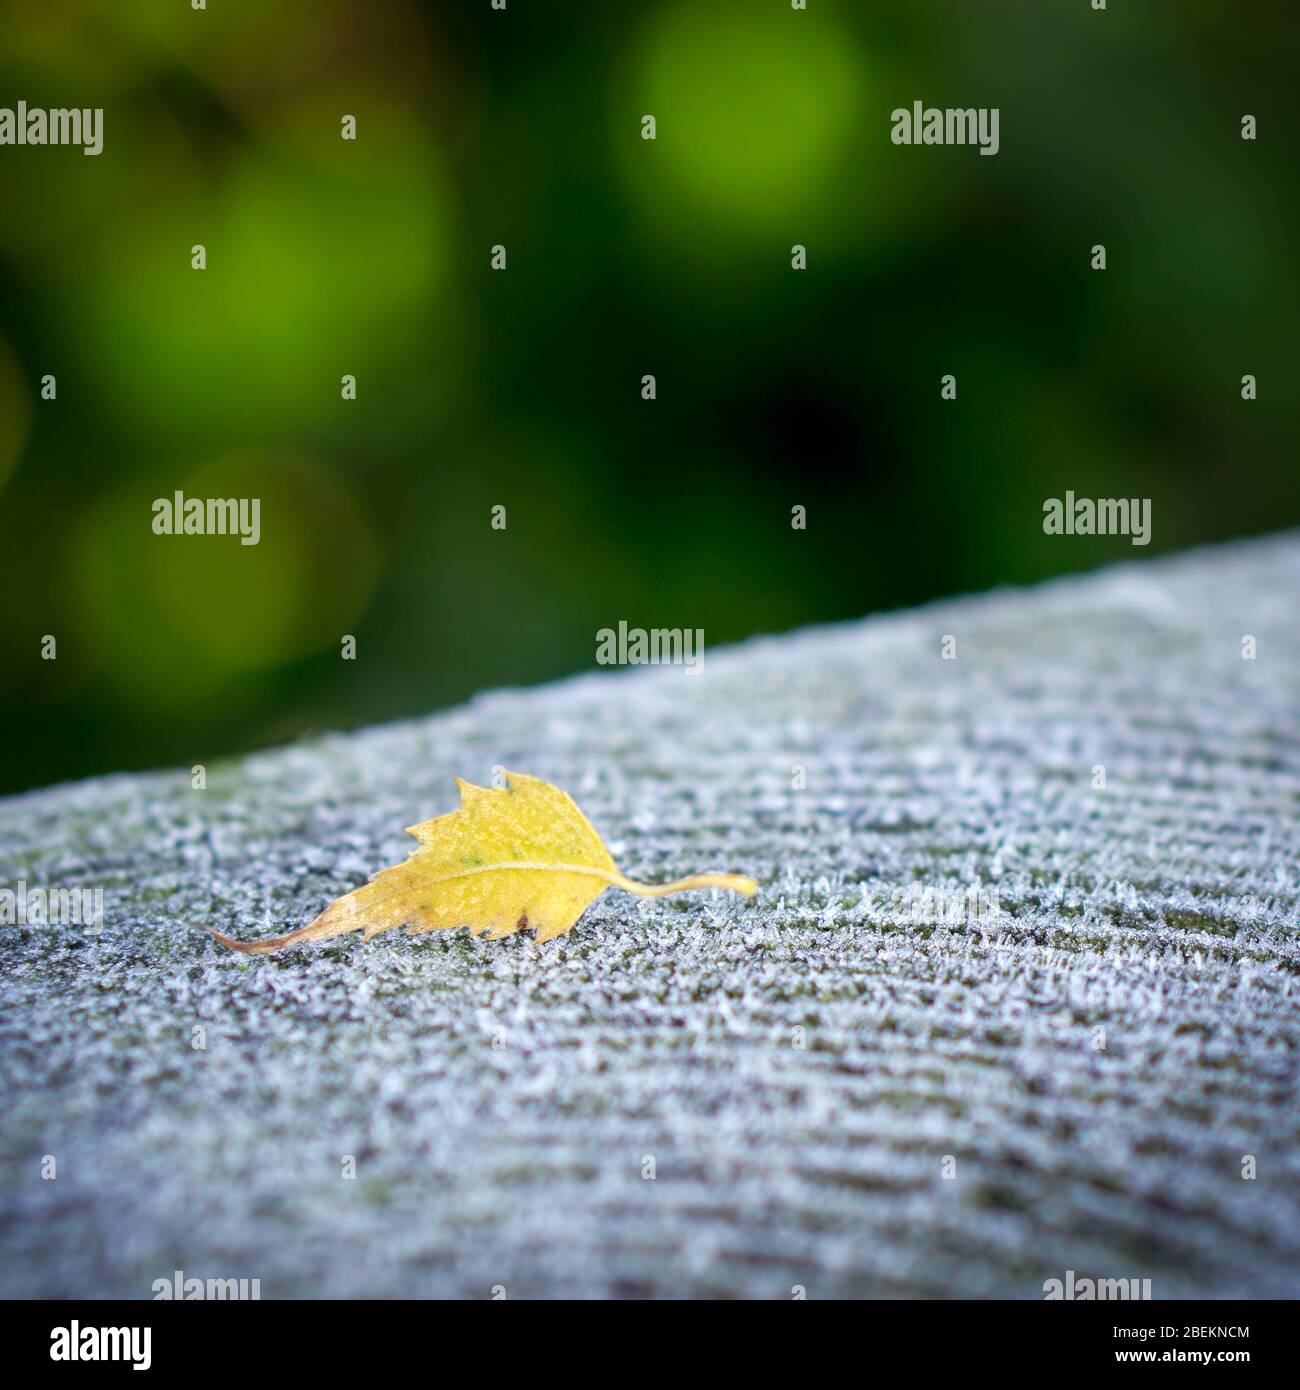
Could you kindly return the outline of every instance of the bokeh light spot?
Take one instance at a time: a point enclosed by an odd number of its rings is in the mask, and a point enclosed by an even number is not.
[[[656,147],[679,192],[728,225],[765,227],[789,220],[792,202],[829,192],[846,156],[862,105],[862,57],[851,34],[827,12],[810,25],[789,8],[745,6],[708,7],[680,2],[655,16],[642,42],[634,88],[657,123]]]
[[[358,503],[339,475],[311,458],[269,452],[232,454],[147,490],[160,497],[257,499],[260,533],[257,545],[242,545],[239,535],[162,535],[153,533],[153,497],[139,487],[104,499],[81,519],[71,551],[76,609],[85,626],[84,639],[96,651],[107,674],[138,706],[166,708],[214,698],[251,676],[275,670],[337,646],[345,633],[354,633],[373,595],[379,564],[378,546]]]

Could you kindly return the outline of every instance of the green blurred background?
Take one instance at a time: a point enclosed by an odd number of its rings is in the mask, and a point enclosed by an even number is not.
[[[496,685],[533,683],[592,666],[599,627],[702,627],[710,644],[1295,524],[1298,396],[1290,382],[1297,314],[1294,82],[1299,49],[1296,7],[1189,0],[1041,0],[878,4],[775,0],[424,5],[412,0],[208,0],[60,0],[59,4],[0,3],[0,105],[105,107],[105,151],[0,147],[0,539],[7,566],[0,614],[6,791],[119,768],[206,762],[305,732],[418,714]],[[153,536],[151,502],[175,492],[262,498],[262,544]],[[892,146],[889,111],[913,102],[1000,107],[1002,152]],[[1153,498],[1153,543],[1044,536],[1041,503],[1065,493]],[[958,376],[958,401],[939,400],[942,374]],[[1241,401],[1245,372],[1259,377],[1260,400]],[[808,271],[790,270],[792,244],[808,247]],[[1109,250],[1104,274],[1088,267],[1094,242]],[[1239,138],[1245,112],[1259,119],[1256,143]],[[207,246],[208,270],[190,270],[192,244]],[[357,375],[358,400],[340,399],[342,374]],[[358,140],[340,140],[342,115],[357,116]],[[57,376],[57,401],[39,399],[43,374]],[[508,507],[508,530],[489,528],[493,505]],[[488,265],[495,243],[509,252],[505,274]],[[640,399],[644,373],[657,376],[658,400]],[[339,658],[345,633],[357,636],[357,661]]]

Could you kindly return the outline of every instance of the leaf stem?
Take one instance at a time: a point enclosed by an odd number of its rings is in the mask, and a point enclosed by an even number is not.
[[[248,954],[264,954],[278,951],[298,941],[306,938],[313,923],[278,936],[246,942],[232,937],[206,924],[198,924],[198,929],[208,933],[220,943],[237,952]]]
[[[611,876],[611,884],[640,896],[659,897],[682,891],[705,888],[718,888],[752,897],[757,892],[757,883],[753,878],[737,874],[721,873],[703,873],[660,885],[644,884],[628,879],[621,875]]]

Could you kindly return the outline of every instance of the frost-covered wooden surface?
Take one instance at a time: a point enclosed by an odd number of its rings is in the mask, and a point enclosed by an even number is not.
[[[1300,538],[1288,536],[711,652],[700,678],[672,669],[593,675],[540,690],[491,694],[448,714],[275,751],[210,771],[207,791],[191,791],[188,770],[57,787],[0,804],[0,885],[103,886],[106,928],[1,928],[0,1292],[148,1297],[160,1277],[260,1278],[263,1295],[612,1295],[987,1294],[1040,1298],[1049,1277],[1151,1277],[1154,1295],[1300,1295]],[[453,774],[487,782],[498,765],[542,775],[573,793],[628,874],[645,879],[716,867],[756,874],[758,899],[602,897],[566,941],[348,938],[276,957],[237,958],[191,928],[205,921],[242,937],[287,929],[409,848],[401,827],[454,806]],[[914,922],[905,889],[980,893],[984,918]]]

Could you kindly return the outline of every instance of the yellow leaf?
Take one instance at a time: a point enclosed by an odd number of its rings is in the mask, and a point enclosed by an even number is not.
[[[568,932],[592,901],[610,885],[643,896],[657,896],[698,888],[722,888],[752,897],[758,887],[752,878],[731,874],[700,874],[662,885],[644,885],[621,875],[596,831],[566,793],[534,777],[507,772],[507,789],[486,789],[456,779],[461,795],[460,809],[407,828],[420,843],[404,863],[377,872],[367,884],[332,902],[312,923],[278,937],[243,943],[209,927],[204,928],[226,947],[246,953],[265,953],[358,930],[365,938],[407,924],[409,934],[468,926],[474,936],[486,932],[491,940],[531,926],[539,943]]]

